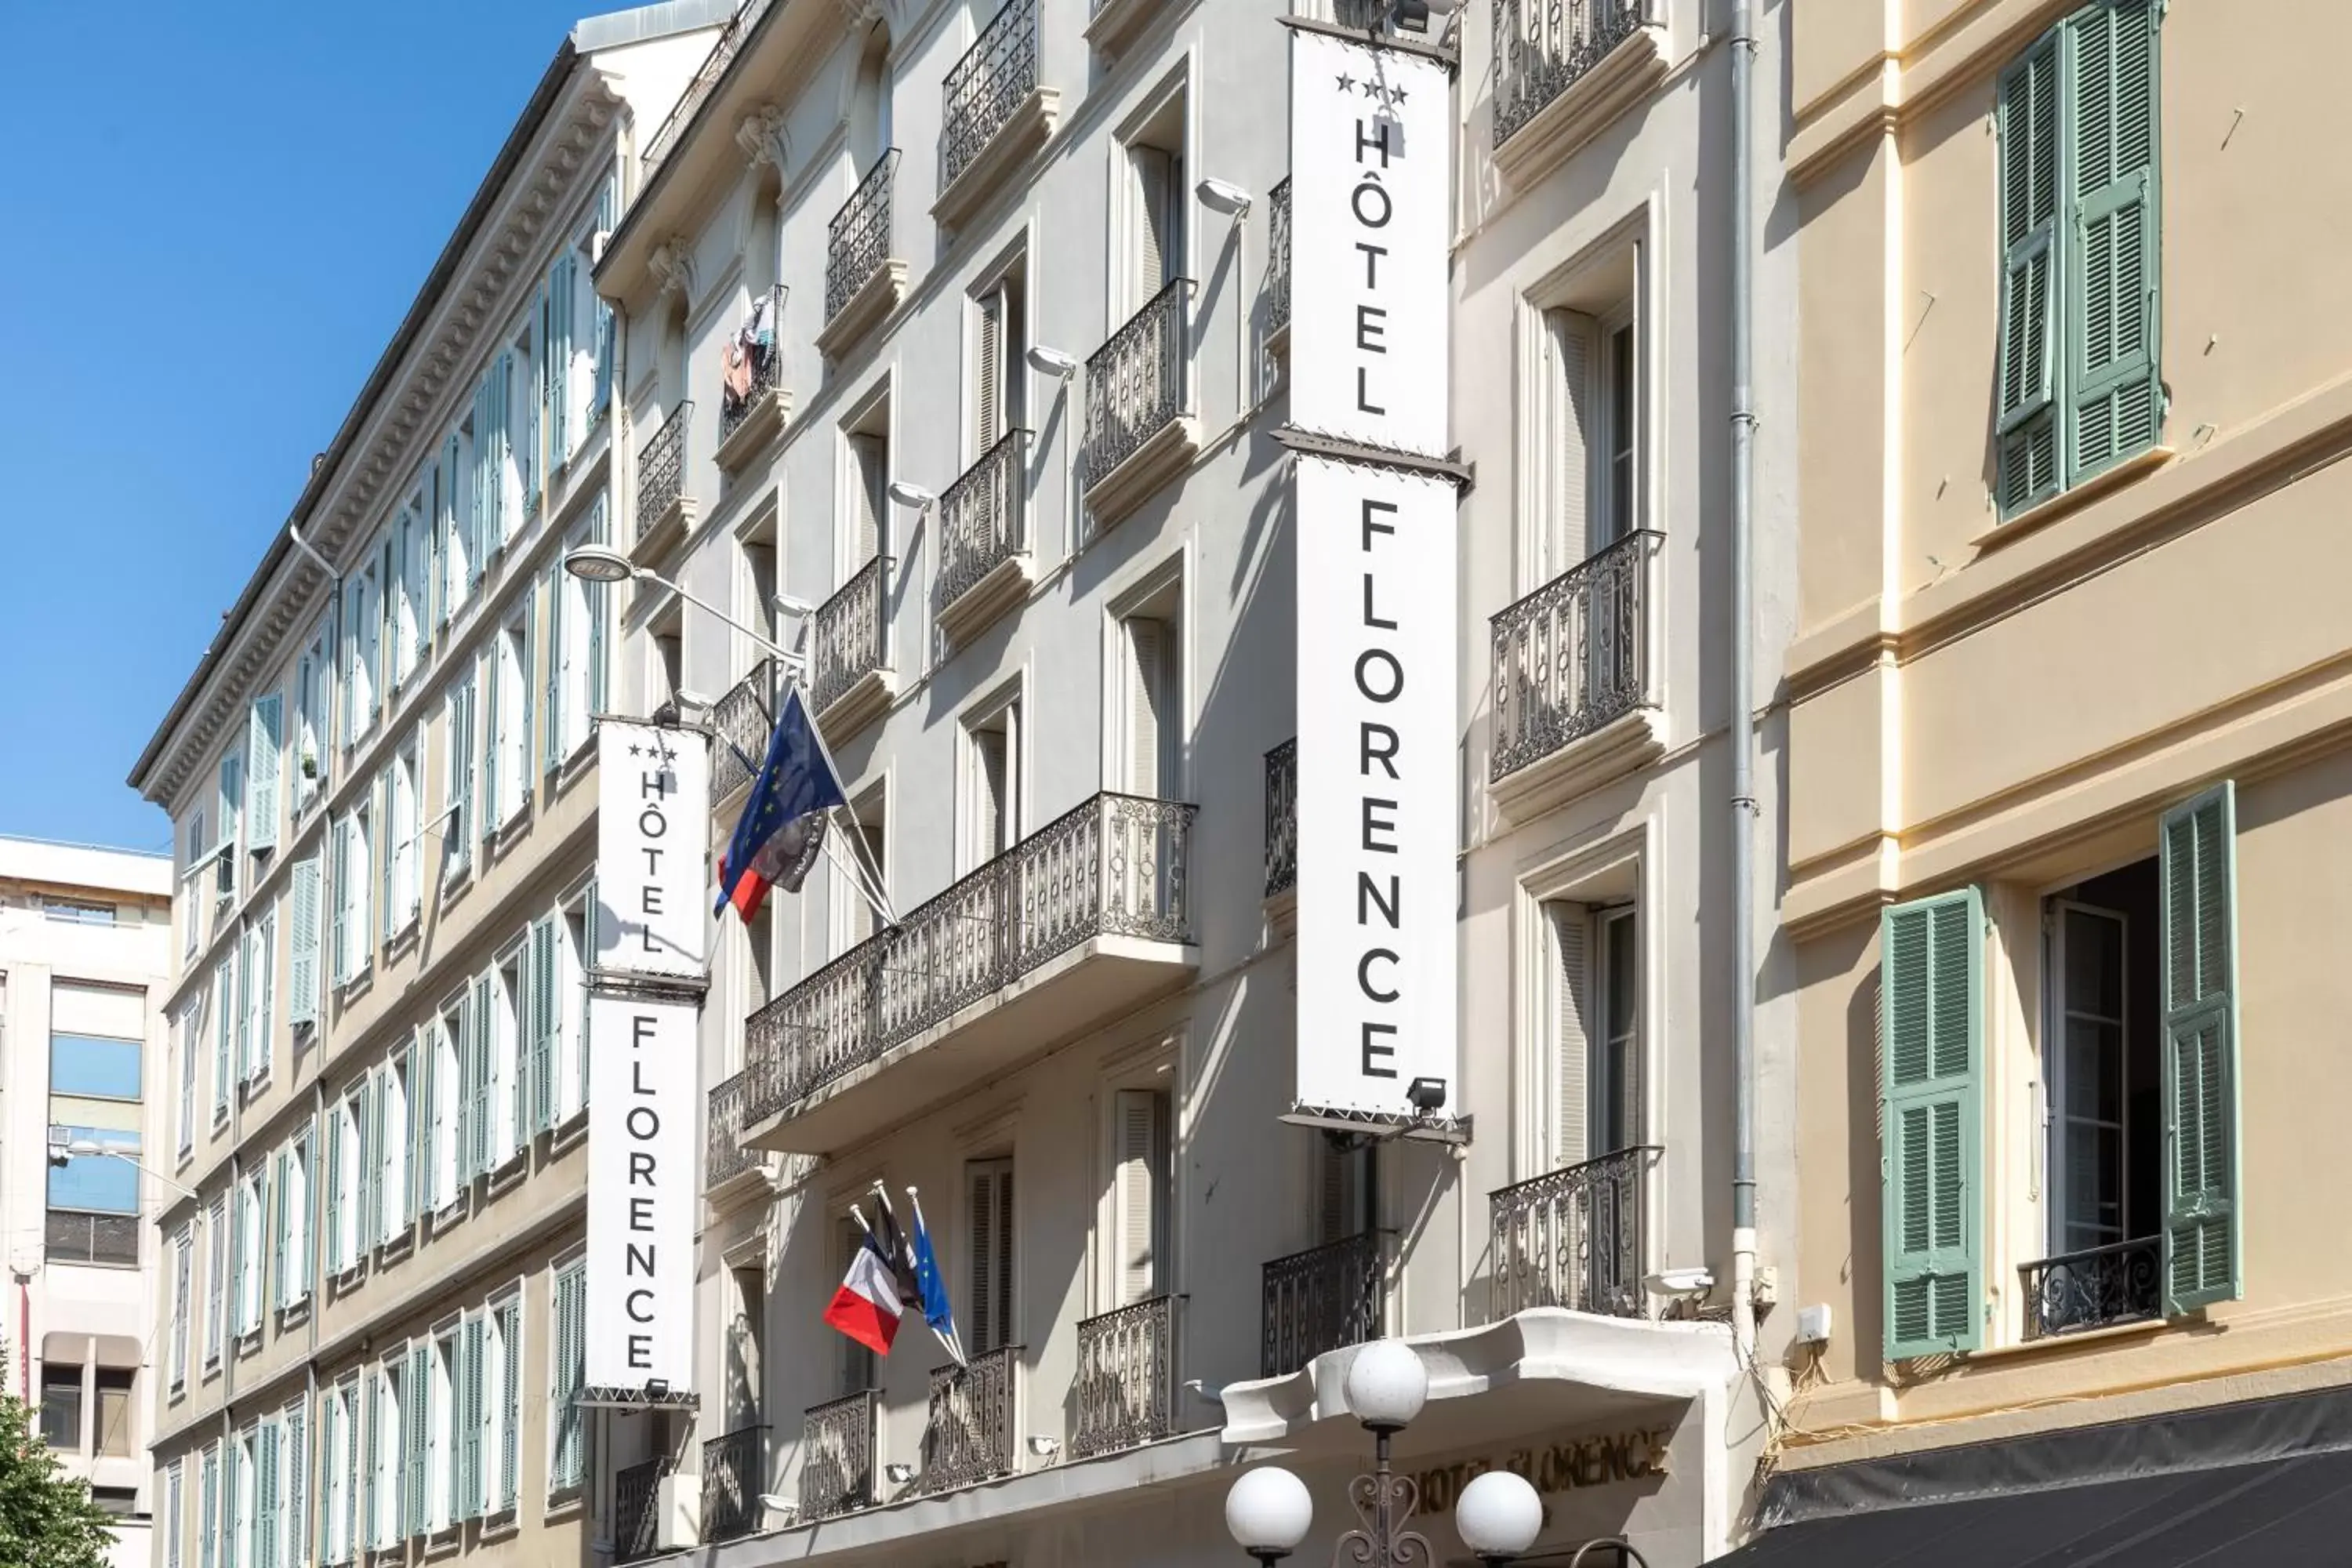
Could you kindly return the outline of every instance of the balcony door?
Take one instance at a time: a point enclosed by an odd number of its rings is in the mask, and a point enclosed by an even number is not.
[[[2053,1257],[2155,1237],[2161,1229],[2162,1062],[2159,1027],[2157,868],[2152,858],[2068,890],[2045,904],[2046,972],[2052,976],[2045,1036],[2048,1245]]]
[[[1169,1252],[1171,1175],[1171,1097],[1165,1089],[1121,1089],[1113,1091],[1114,1200],[1112,1308],[1129,1307],[1171,1292],[1174,1289]]]
[[[1564,1168],[1636,1146],[1643,1142],[1639,921],[1633,904],[1598,905],[1563,899],[1544,905],[1554,963],[1551,1054],[1550,1152],[1556,1168]]]

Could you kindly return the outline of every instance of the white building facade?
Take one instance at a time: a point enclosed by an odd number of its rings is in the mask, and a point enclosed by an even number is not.
[[[110,1561],[125,1567],[148,1563],[151,1520],[163,1505],[146,1462],[153,1381],[164,1363],[154,1330],[158,1273],[166,1258],[148,1220],[168,1201],[168,1187],[144,1173],[167,1127],[164,1004],[170,978],[171,865],[167,858],[19,838],[0,838],[0,1099],[7,1117],[0,1171],[0,1215],[5,1215],[10,1291],[5,1312],[5,1384],[37,1412],[37,1430],[67,1474],[88,1481],[94,1501],[114,1517]],[[58,1143],[85,1152],[53,1161]]]
[[[1624,1534],[1657,1566],[1700,1562],[1736,1542],[1769,1418],[1755,1390],[1788,1331],[1769,1295],[1788,1173],[1785,1052],[1769,1012],[1754,1021],[1758,1216],[1733,1224],[1734,966],[1731,635],[1730,6],[1478,5],[1396,44],[1457,58],[1451,110],[1451,450],[1403,465],[1457,486],[1456,693],[1459,1027],[1440,1115],[1312,1116],[1298,1106],[1298,817],[1352,805],[1297,797],[1298,618],[1301,560],[1289,330],[1297,300],[1331,281],[1291,272],[1289,27],[1362,23],[1255,0],[905,0],[859,6],[753,0],[640,161],[641,189],[595,274],[626,324],[619,378],[629,454],[613,541],[644,574],[620,595],[614,709],[710,729],[715,842],[738,817],[783,681],[797,681],[840,770],[850,808],[804,889],[720,923],[698,1064],[708,1088],[696,1414],[611,1417],[618,1558],[715,1545],[719,1563],[1165,1564],[1238,1561],[1219,1509],[1236,1466],[1279,1459],[1307,1477],[1318,1508],[1307,1559],[1352,1521],[1345,1487],[1370,1452],[1340,1394],[1351,1346],[1401,1335],[1421,1351],[1433,1398],[1398,1444],[1440,1558],[1457,1554],[1452,1500],[1481,1468],[1520,1468],[1546,1498],[1545,1552]],[[1772,235],[1773,180],[1745,194],[1757,216],[1756,691],[1770,691],[1792,491],[1785,451],[1789,248]],[[960,1371],[912,1315],[879,1359],[823,1324],[879,1185],[903,1225],[920,1205],[970,1363]],[[1780,124],[1777,9],[1755,39],[1758,145]],[[1732,1310],[1736,1245],[1753,1231],[1761,1331]],[[1769,863],[1777,799],[1766,721],[1753,806]]]
[[[635,186],[635,151],[685,89],[730,6],[679,0],[581,21],[562,41],[424,286],[281,529],[133,770],[131,783],[172,816],[177,846],[163,1118],[145,1157],[172,1181],[159,1216],[152,1458],[156,1563],[166,1568],[284,1568],[464,1555],[510,1562],[591,1561],[614,1501],[578,1408],[585,1305],[585,974],[593,937],[594,714],[606,706],[617,622],[605,596],[560,572],[561,554],[611,526],[617,332],[589,279]]]

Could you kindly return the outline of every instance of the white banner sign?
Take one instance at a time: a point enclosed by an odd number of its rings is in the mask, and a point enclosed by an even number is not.
[[[1460,1090],[1456,1065],[1456,494],[1450,479],[1300,455],[1295,459],[1297,549],[1297,1100],[1311,1108],[1410,1114],[1406,1090],[1417,1077],[1444,1080],[1444,1103],[1419,1109],[1454,1115]]]
[[[1302,429],[1376,447],[1441,458],[1450,449],[1448,397],[1450,120],[1448,72],[1440,62],[1413,54],[1293,28],[1291,101],[1292,232],[1291,422]]]
[[[709,877],[709,756],[706,742],[699,734],[605,719],[599,725],[598,921],[595,966],[606,973],[700,980],[707,976],[707,933],[710,922],[704,902]]]
[[[697,1004],[693,999],[593,994],[588,1003],[591,1077],[587,1231],[585,1382],[592,1399],[607,1402],[659,1380],[673,1398],[693,1387],[697,1089]]]

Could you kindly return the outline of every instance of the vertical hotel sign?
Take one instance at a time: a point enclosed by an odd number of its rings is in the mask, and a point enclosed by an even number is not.
[[[692,1394],[697,1084],[697,1018],[708,973],[703,880],[709,858],[708,745],[698,733],[609,720],[600,721],[596,965],[587,1006],[589,1060],[588,1227],[583,1401],[603,1404],[678,1403]]]
[[[1291,416],[1295,431],[1360,450],[1345,458],[1303,449],[1296,458],[1298,816],[1297,1096],[1302,1112],[1456,1114],[1456,492],[1443,462],[1448,444],[1450,79],[1444,64],[1415,52],[1296,27],[1292,32],[1291,130],[1294,278],[1291,336]],[[1413,1106],[1407,1093],[1416,1078],[1444,1083],[1443,1101]]]

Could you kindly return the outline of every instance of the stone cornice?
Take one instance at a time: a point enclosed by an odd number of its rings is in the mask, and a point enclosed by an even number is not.
[[[568,214],[625,104],[613,77],[591,64],[576,70],[488,221],[474,239],[391,384],[365,414],[365,422],[300,525],[306,542],[332,561],[346,562],[394,508],[394,488],[425,461],[451,420],[489,330],[502,324],[537,276],[523,264],[541,256],[549,226]],[[178,801],[216,744],[243,722],[249,694],[281,658],[290,631],[308,626],[328,587],[326,574],[307,553],[289,552],[251,614],[221,633],[233,639],[196,698],[181,714],[150,775],[138,782],[145,795],[169,808]]]

